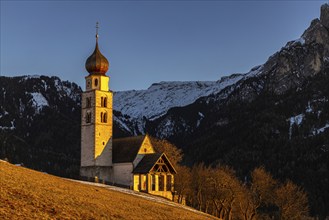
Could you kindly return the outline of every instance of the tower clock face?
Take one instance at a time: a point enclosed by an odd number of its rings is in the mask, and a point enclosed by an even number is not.
[[[90,89],[91,87],[91,80],[89,78],[86,83],[87,83],[87,89]]]

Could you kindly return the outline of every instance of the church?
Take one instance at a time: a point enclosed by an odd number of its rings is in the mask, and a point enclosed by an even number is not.
[[[113,114],[112,110],[113,102],[113,93],[109,88],[109,81],[110,77],[105,74],[109,68],[109,62],[100,52],[98,44],[98,27],[96,27],[96,43],[95,50],[86,61],[85,66],[89,74],[85,78],[85,90],[82,94],[81,109],[81,159],[80,174],[81,178],[91,181],[96,181],[130,188],[134,190],[165,197],[171,200],[173,199],[174,185],[174,177],[176,171],[165,153],[156,152],[148,135],[123,138],[113,139]]]

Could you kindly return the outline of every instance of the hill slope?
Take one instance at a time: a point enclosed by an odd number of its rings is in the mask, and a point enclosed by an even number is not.
[[[215,219],[202,213],[185,210],[180,205],[173,203],[169,205],[147,199],[100,187],[88,185],[76,182],[31,170],[26,168],[16,166],[0,160],[0,219]]]

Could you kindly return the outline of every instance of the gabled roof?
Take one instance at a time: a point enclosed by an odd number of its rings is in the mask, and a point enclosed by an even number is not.
[[[172,165],[167,157],[164,153],[157,153],[153,154],[146,154],[142,159],[137,165],[133,171],[132,173],[149,173],[159,160],[161,158],[163,159],[170,170],[170,172],[175,174],[177,173],[175,169]]]
[[[125,138],[113,139],[113,162],[116,163],[133,162],[145,138],[145,135],[141,136],[137,136],[129,137]]]
[[[146,154],[142,159],[137,165],[133,171],[133,173],[148,173],[161,156],[163,154],[159,153],[154,153],[156,154]]]

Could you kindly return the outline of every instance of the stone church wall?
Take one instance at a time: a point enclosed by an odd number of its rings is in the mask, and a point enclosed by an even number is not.
[[[132,187],[133,183],[133,173],[132,175],[133,168],[133,164],[131,163],[114,163],[113,166],[114,178],[114,182],[117,184],[123,185],[125,186]]]

